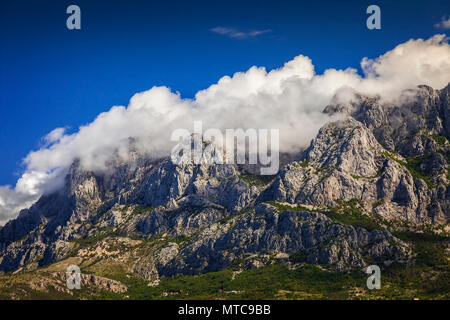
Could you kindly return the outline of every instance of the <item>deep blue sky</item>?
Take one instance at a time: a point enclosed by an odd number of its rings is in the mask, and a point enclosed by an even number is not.
[[[75,130],[81,125],[92,121],[100,112],[108,110],[112,105],[127,105],[129,99],[134,93],[148,89],[155,85],[165,85],[187,97],[217,81],[221,76],[245,70],[254,65],[265,66],[269,69],[278,67],[298,54],[309,55],[319,73],[328,68],[358,67],[362,56],[375,57],[411,38],[428,37],[445,31],[433,27],[444,15],[450,13],[449,1],[364,1],[245,1],[188,1],[154,1],[74,0],[36,1],[0,0],[0,185],[15,184],[22,160],[29,151],[39,146],[40,138],[55,128],[68,126]],[[249,39],[235,39],[212,33],[210,29],[218,26],[234,28],[244,31],[271,29],[271,32]],[[82,15],[82,30],[72,32],[66,28],[66,9],[71,3],[80,6]],[[366,7],[374,3],[381,7],[382,29],[370,31],[366,27]]]

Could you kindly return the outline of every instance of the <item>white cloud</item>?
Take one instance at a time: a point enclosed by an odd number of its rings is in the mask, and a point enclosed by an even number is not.
[[[128,107],[116,106],[101,114],[90,124],[80,127],[77,133],[68,134],[61,128],[56,129],[44,138],[45,143],[39,150],[30,152],[24,160],[26,170],[13,189],[8,186],[0,187],[0,221],[4,221],[17,215],[19,209],[26,207],[40,195],[58,186],[67,169],[75,159],[80,159],[82,165],[88,170],[102,170],[107,168],[107,162],[114,156],[126,161],[128,155],[129,137],[135,137],[138,150],[156,157],[168,155],[174,144],[170,140],[171,132],[178,127],[192,130],[194,120],[202,120],[205,128],[214,127],[223,130],[227,128],[280,128],[280,150],[295,152],[309,143],[321,126],[330,119],[321,112],[337,93],[342,98],[348,97],[350,92],[356,91],[370,95],[380,94],[386,99],[395,99],[401,90],[415,87],[420,84],[426,84],[438,89],[447,85],[450,79],[450,47],[444,35],[436,35],[428,40],[418,39],[405,42],[375,59],[363,58],[361,64],[364,74],[362,78],[352,67],[344,70],[328,69],[322,74],[316,74],[311,60],[301,54],[280,68],[267,72],[264,67],[253,67],[245,72],[239,72],[231,76],[225,76],[208,88],[197,93],[194,99],[184,99],[166,87],[154,87],[147,91],[135,94],[131,99]]]
[[[17,190],[11,188],[11,186],[0,186],[0,225],[5,223],[12,218],[14,218],[19,213],[20,209],[22,209],[30,206],[38,199],[39,195],[37,194],[24,193]]]
[[[448,29],[450,29],[450,16],[443,16],[440,22],[435,24],[434,26],[437,28]]]
[[[44,141],[47,146],[53,143],[55,143],[59,141],[64,135],[66,130],[65,128],[56,128],[48,134],[43,138]]]
[[[270,29],[260,30],[254,30],[246,32],[237,30],[238,29],[230,28],[220,27],[216,27],[211,29],[212,32],[215,33],[228,36],[232,38],[239,39],[245,39],[247,38],[254,37],[267,33],[272,31]]]

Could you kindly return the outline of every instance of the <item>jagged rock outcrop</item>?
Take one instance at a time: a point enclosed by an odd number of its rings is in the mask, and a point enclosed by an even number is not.
[[[168,159],[152,161],[144,157],[136,157],[126,164],[112,163],[111,169],[106,172],[96,173],[83,170],[79,162],[74,163],[67,174],[64,186],[53,194],[44,196],[29,209],[22,212],[18,218],[6,224],[0,231],[0,270],[11,271],[32,261],[39,260],[41,264],[52,263],[71,251],[56,245],[90,235],[101,226],[106,227],[120,224],[120,213],[114,211],[114,204],[127,203],[136,206],[169,208],[189,218],[188,224],[205,225],[213,221],[205,209],[203,221],[198,217],[193,220],[188,216],[199,208],[211,207],[218,219],[237,212],[255,200],[258,194],[257,188],[249,186],[239,178],[235,167],[231,165],[175,165]],[[128,231],[147,231],[147,228],[153,228],[152,219],[158,211],[154,215],[143,221],[130,220],[137,223],[129,226]]]
[[[140,220],[137,225],[137,230],[145,234],[152,234],[169,233],[175,236],[180,235],[188,235],[228,216],[229,215],[223,207],[216,206],[201,206],[199,205],[195,207],[191,206],[184,206],[170,211],[158,208],[154,210],[148,215]]]
[[[97,289],[110,291],[116,293],[122,293],[127,291],[127,286],[117,281],[102,277],[94,275],[84,274],[80,274],[80,278],[81,282],[80,287],[94,287]],[[62,282],[62,286],[60,283],[60,289],[70,293],[70,291],[64,286],[70,276],[70,274],[66,272],[58,272],[52,274],[53,278]],[[41,286],[50,286],[55,287],[54,279],[49,279],[48,284],[41,284]]]
[[[287,165],[279,174],[272,185],[259,197],[260,201],[277,200],[306,204],[336,206],[336,200],[348,201],[355,198],[363,201],[366,210],[388,219],[397,219],[421,223],[446,223],[450,218],[449,160],[450,146],[448,133],[449,113],[449,86],[441,90],[435,90],[421,85],[408,100],[402,100],[399,105],[383,102],[379,97],[372,98],[360,96],[354,101],[346,105],[330,105],[324,111],[328,113],[341,112],[347,115],[348,119],[325,125],[299,160]]]
[[[232,212],[236,212],[242,209],[256,197],[258,189],[249,187],[245,182],[239,179],[235,166],[229,164],[217,165],[209,165],[205,164],[197,165],[174,165],[169,158],[159,165],[147,176],[142,181],[131,193],[127,200],[121,202],[130,203],[138,203],[148,206],[159,206],[165,204],[171,200],[177,200],[183,198],[194,206],[201,205],[208,203],[214,203],[222,206]]]
[[[314,212],[289,211],[275,212],[259,215],[252,213],[236,217],[228,222],[214,224],[204,230],[173,253],[173,258],[158,267],[159,274],[167,276],[179,273],[188,274],[215,271],[228,267],[240,261],[245,265],[264,265],[272,263],[274,258],[281,257],[287,257],[294,253],[301,253],[307,263],[322,264],[340,271],[367,265],[367,260],[380,262],[389,261],[407,261],[409,254],[409,248],[402,242],[394,237],[388,232],[375,230],[370,232],[364,229],[333,222],[323,214]]]
[[[349,201],[354,198],[363,201],[366,211],[371,211],[388,219],[393,218],[419,222],[429,221],[427,206],[431,201],[431,192],[424,181],[414,178],[408,170],[400,164],[403,160],[400,155],[391,155],[379,144],[371,132],[361,123],[351,118],[345,120],[329,124],[323,127],[304,154],[302,161],[289,164],[281,171],[273,183],[260,197],[260,201],[274,200],[294,203],[331,206],[338,206],[337,200]]]

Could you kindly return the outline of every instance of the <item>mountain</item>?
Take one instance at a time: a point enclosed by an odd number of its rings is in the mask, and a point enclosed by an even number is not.
[[[51,290],[69,294],[62,284],[65,269],[70,263],[79,265],[88,275],[82,281],[110,292],[124,294],[130,286],[125,278],[134,279],[157,289],[178,275],[222,274],[231,270],[233,279],[249,271],[286,266],[286,271],[318,266],[324,272],[339,275],[360,270],[375,263],[388,270],[413,268],[425,265],[433,272],[440,270],[433,281],[448,277],[448,224],[450,217],[449,160],[450,144],[450,85],[439,91],[423,85],[405,93],[397,103],[388,103],[379,97],[368,97],[356,94],[354,99],[347,103],[332,103],[324,109],[325,114],[341,113],[342,120],[324,125],[307,149],[286,164],[275,177],[257,176],[247,168],[230,165],[174,165],[169,158],[153,159],[131,150],[128,163],[112,160],[105,172],[87,172],[77,160],[68,171],[63,187],[53,193],[42,196],[35,204],[0,229],[0,285],[5,291],[12,278],[23,282],[25,296],[31,292]],[[39,281],[29,279],[31,273],[45,280],[42,287],[36,285]]]

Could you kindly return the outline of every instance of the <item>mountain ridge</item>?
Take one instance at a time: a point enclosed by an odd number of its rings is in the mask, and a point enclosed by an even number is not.
[[[43,196],[29,209],[22,210],[18,217],[0,228],[0,271],[34,270],[80,254],[83,249],[83,241],[119,237],[142,240],[149,245],[145,254],[134,257],[127,270],[152,285],[157,285],[162,278],[176,275],[215,272],[231,267],[246,269],[258,268],[300,253],[306,263],[323,265],[331,270],[342,272],[366,266],[373,261],[387,266],[394,262],[406,265],[414,264],[414,247],[395,236],[386,227],[392,223],[405,224],[409,227],[431,226],[436,230],[447,224],[450,218],[449,137],[450,128],[449,85],[441,91],[419,85],[416,98],[399,105],[386,104],[378,98],[360,96],[349,104],[331,104],[324,109],[325,113],[342,113],[348,115],[345,119],[325,125],[296,161],[288,162],[270,182],[251,174],[234,165],[175,165],[168,159],[153,160],[147,157],[133,156],[128,163],[112,163],[110,169],[101,175],[86,171],[76,161],[69,169],[63,188],[52,194]],[[350,218],[376,221],[375,228],[369,223],[353,225],[340,222]]]

